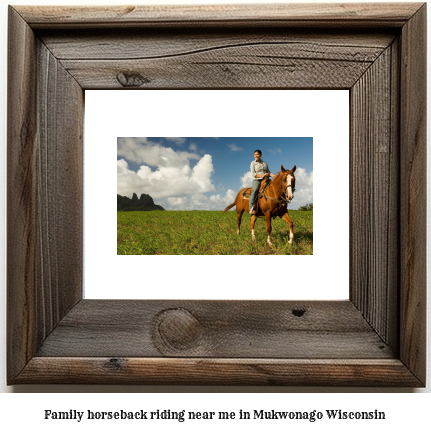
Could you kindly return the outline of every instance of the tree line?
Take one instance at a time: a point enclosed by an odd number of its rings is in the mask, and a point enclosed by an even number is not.
[[[313,211],[313,204],[311,203],[309,204],[307,204],[298,208],[298,210],[307,211]]]

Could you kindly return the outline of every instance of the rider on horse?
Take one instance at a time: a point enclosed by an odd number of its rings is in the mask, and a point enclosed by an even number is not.
[[[256,211],[256,206],[254,205],[255,197],[261,185],[261,181],[269,176],[274,177],[274,174],[271,173],[266,162],[261,160],[261,156],[262,154],[261,150],[255,150],[254,155],[255,160],[251,162],[250,168],[253,179],[252,185],[253,189],[251,194],[249,204],[250,210],[250,214],[254,214]]]

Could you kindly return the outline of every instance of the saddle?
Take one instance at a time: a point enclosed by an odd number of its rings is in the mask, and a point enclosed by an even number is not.
[[[261,183],[256,199],[257,200],[262,197],[263,197],[266,190],[270,184],[271,183],[271,179],[265,178],[267,179],[262,180]],[[243,198],[245,199],[249,199],[251,194],[252,188],[247,188],[243,193]]]

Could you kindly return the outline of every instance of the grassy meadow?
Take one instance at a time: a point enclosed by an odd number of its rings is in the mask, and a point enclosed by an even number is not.
[[[293,223],[295,236],[293,246],[287,243],[289,236],[289,228],[286,222],[279,218],[272,219],[271,248],[267,243],[266,223],[264,218],[259,217],[255,225],[255,231],[256,241],[252,241],[250,227],[250,216],[247,212],[243,213],[240,236],[237,235],[236,211],[229,211],[224,214],[220,211],[165,211],[117,212],[117,255],[309,255],[313,254],[313,211],[288,210]]]

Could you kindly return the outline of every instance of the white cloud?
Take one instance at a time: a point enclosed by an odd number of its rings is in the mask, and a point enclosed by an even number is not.
[[[197,151],[197,145],[194,143],[192,143],[189,145],[189,149],[195,152]]]
[[[311,173],[307,174],[305,169],[300,167],[298,167],[294,173],[295,177],[296,187],[298,188],[300,184],[302,186],[300,187],[305,187],[314,185],[313,184],[313,170]]]
[[[234,190],[229,189],[223,197],[219,194],[215,195],[207,196],[203,194],[196,194],[180,197],[170,197],[165,200],[158,201],[158,204],[162,205],[166,210],[224,210],[226,207],[234,202],[237,194]]]
[[[220,194],[210,196],[210,201],[214,203],[222,203],[228,205],[234,202],[236,198],[236,192],[230,189],[226,192],[225,197],[221,197]]]
[[[170,206],[175,208],[179,208],[187,204],[187,197],[171,197],[166,200],[169,204]],[[166,207],[165,208],[166,210]]]
[[[151,195],[157,204],[161,205],[166,209],[223,209],[234,200],[226,204],[232,197],[233,191],[228,191],[224,198],[217,194],[214,199],[203,194],[217,191],[212,182],[212,175],[214,170],[212,156],[207,153],[203,156],[185,151],[176,151],[171,148],[162,146],[156,142],[152,142],[147,138],[118,138],[118,156],[125,158],[117,161],[117,194],[131,197],[134,192],[138,195],[145,193]],[[138,171],[130,169],[128,160],[139,165]],[[191,168],[190,159],[196,159],[197,163]]]
[[[253,178],[251,172],[252,171],[247,171],[241,178],[240,176],[241,186],[239,187],[243,188],[250,187],[252,186]]]
[[[211,155],[204,155],[192,169],[181,156],[174,152],[168,156],[158,155],[161,159],[160,164],[154,171],[147,165],[141,165],[137,172],[130,170],[127,161],[123,159],[117,161],[117,193],[131,197],[133,193],[141,194],[142,193],[150,194],[154,200],[176,197],[180,197],[189,194],[201,194],[207,192],[216,191],[215,187],[212,183],[211,176],[214,170]],[[177,162],[183,160],[183,165],[172,164],[172,158]]]
[[[309,203],[313,203],[313,171],[308,174],[304,168],[298,167],[295,172],[295,185],[296,191],[294,195],[292,202],[289,207],[294,208],[294,209]]]
[[[272,149],[272,148],[268,149],[269,152],[273,154],[282,153],[282,152],[281,148],[274,147],[276,148]]]
[[[147,138],[117,138],[117,154],[119,157],[123,157],[127,160],[134,163],[160,167],[181,167],[189,164],[190,159],[194,159],[198,160],[202,157],[197,154],[184,151],[178,153],[169,147],[164,147],[157,143],[151,141]]]
[[[139,195],[150,187],[150,182],[137,175],[134,171],[129,170],[127,162],[123,159],[117,161],[117,193],[124,196],[132,197],[133,193],[137,193]]]
[[[243,148],[240,147],[234,144],[227,144],[231,151],[244,151]]]

